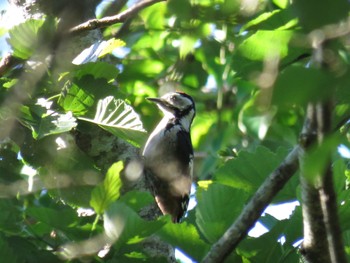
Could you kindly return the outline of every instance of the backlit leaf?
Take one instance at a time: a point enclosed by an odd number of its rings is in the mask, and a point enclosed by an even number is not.
[[[17,57],[22,59],[26,59],[30,58],[33,52],[37,50],[37,45],[39,44],[38,37],[38,32],[40,28],[43,24],[45,20],[37,20],[31,19],[12,28],[9,32],[10,38],[7,40],[12,47],[14,52],[13,55]]]
[[[116,99],[110,96],[98,101],[95,117],[91,119],[80,117],[79,119],[91,122],[97,124],[104,129],[115,135],[119,137],[135,144],[140,144],[145,138],[146,132],[143,127],[142,123],[138,114],[134,111],[132,107],[120,99]]]

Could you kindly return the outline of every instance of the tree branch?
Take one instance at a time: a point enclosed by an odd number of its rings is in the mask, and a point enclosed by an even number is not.
[[[298,158],[299,146],[296,146],[288,155],[278,168],[269,175],[269,176],[259,188],[236,220],[227,230],[221,238],[213,245],[211,249],[202,261],[204,263],[214,263],[223,262],[225,259],[246,235],[256,222],[262,213],[279,191],[283,188],[286,183],[298,169]]]
[[[323,215],[323,219],[327,233],[327,238],[330,257],[332,263],[338,263],[347,262],[344,247],[339,221],[337,206],[336,194],[334,190],[333,178],[333,174],[331,166],[331,153],[329,153],[327,166],[324,172],[323,177],[321,188],[319,190],[320,202]],[[332,106],[333,104],[329,101],[326,102],[318,103],[316,107],[317,118],[318,126],[318,139],[319,143],[324,142],[326,136],[328,136],[331,132],[331,128],[332,116],[331,118]]]
[[[331,103],[319,103],[315,104],[309,103],[307,110],[307,116],[305,125],[302,133],[305,138],[309,138],[308,143],[302,144],[303,148],[300,152],[301,174],[301,182],[303,206],[303,214],[304,240],[302,245],[301,252],[306,262],[315,263],[313,262],[336,263],[346,262],[346,260],[337,211],[336,195],[334,191],[331,164],[330,159],[330,153],[327,153],[325,169],[317,171],[313,173],[304,169],[305,157],[310,154],[310,146],[313,146],[312,150],[318,151],[314,148],[323,144],[326,136],[330,134],[331,130]]]
[[[320,262],[330,262],[330,256],[328,252],[327,235],[325,225],[324,226],[322,211],[317,188],[315,182],[311,182],[310,178],[306,178],[304,172],[304,161],[307,154],[307,149],[314,144],[317,139],[317,119],[316,108],[314,104],[310,103],[307,107],[305,120],[299,143],[301,146],[299,158],[301,169],[301,175],[300,179],[303,204],[302,209],[303,214],[304,238],[302,246],[300,250],[305,260],[312,263],[316,258],[320,258]]]
[[[127,19],[134,15],[144,8],[159,2],[165,1],[167,0],[145,0],[140,2],[139,2],[128,9],[116,15],[112,16],[105,17],[100,19],[93,19],[89,20],[70,29],[68,32],[72,34],[94,29],[101,28],[114,24],[123,22]]]

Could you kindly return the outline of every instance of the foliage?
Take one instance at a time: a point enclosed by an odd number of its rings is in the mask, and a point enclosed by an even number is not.
[[[0,78],[0,209],[0,257],[7,262],[58,262],[71,260],[61,249],[106,235],[105,243],[111,242],[107,255],[101,255],[104,243],[90,254],[76,255],[87,257],[93,262],[155,262],[141,244],[148,236],[155,235],[182,251],[189,257],[199,262],[239,215],[246,203],[269,174],[278,166],[298,140],[305,115],[305,107],[308,102],[334,97],[334,128],[342,127],[339,137],[328,139],[322,150],[316,149],[306,165],[309,169],[322,169],[322,165],[317,165],[330,151],[332,155],[334,177],[339,206],[340,220],[348,253],[350,245],[349,174],[348,161],[336,151],[338,145],[349,147],[349,124],[343,125],[349,117],[349,42],[341,33],[331,38],[323,27],[348,18],[349,5],[346,0],[334,2],[298,1],[292,5],[285,0],[257,1],[255,6],[234,0],[199,1],[171,0],[147,7],[126,23],[113,25],[102,30],[104,42],[97,42],[89,49],[79,51],[81,57],[67,67],[47,64],[42,41],[57,31],[57,21],[49,15],[38,19],[31,19],[9,29],[7,40],[16,58],[35,62],[12,68]],[[76,143],[76,134],[96,129],[102,129],[134,146],[142,146],[146,138],[146,130],[150,131],[160,118],[157,109],[144,99],[170,90],[181,89],[194,97],[197,111],[192,130],[192,139],[196,153],[195,166],[195,195],[196,205],[181,224],[172,224],[167,216],[149,222],[139,217],[138,212],[154,200],[148,193],[137,191],[122,193],[122,161],[105,162],[109,169],[102,166],[87,149],[96,138],[89,138],[85,148]],[[301,208],[297,207],[289,218],[280,220],[266,213],[259,220],[269,231],[258,237],[248,236],[231,254],[226,262],[299,262],[298,242],[302,239]],[[273,204],[300,201],[299,180],[295,175],[273,200]],[[328,37],[326,57],[330,65],[328,70],[312,65],[313,44]]]

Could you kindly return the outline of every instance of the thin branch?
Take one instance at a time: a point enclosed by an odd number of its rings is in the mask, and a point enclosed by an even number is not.
[[[221,238],[213,245],[211,249],[202,261],[204,263],[214,263],[223,262],[235,248],[243,238],[247,235],[248,231],[252,228],[265,209],[276,195],[284,186],[297,170],[299,165],[298,160],[299,150],[299,146],[296,146],[288,155],[278,168],[269,175],[269,176],[259,188],[236,220],[227,230]]]
[[[128,9],[116,15],[112,16],[105,17],[100,19],[93,19],[89,20],[70,29],[68,32],[72,34],[94,29],[106,27],[113,24],[120,23],[124,22],[127,19],[133,16],[141,10],[145,8],[158,2],[167,1],[165,0],[146,0],[139,2]]]

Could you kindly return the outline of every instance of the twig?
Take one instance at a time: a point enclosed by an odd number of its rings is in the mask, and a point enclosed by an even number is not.
[[[253,226],[274,197],[279,192],[298,169],[298,158],[299,146],[296,146],[288,155],[278,168],[269,175],[269,176],[259,188],[236,220],[227,230],[221,238],[213,245],[211,249],[202,261],[204,263],[214,263],[223,262],[229,255],[242,239],[246,236],[248,232]]]
[[[116,15],[112,16],[105,17],[100,19],[92,19],[85,22],[74,27],[69,30],[69,33],[73,34],[88,30],[92,30],[94,29],[101,28],[114,24],[123,22],[127,19],[134,15],[138,12],[144,8],[154,4],[158,2],[167,1],[165,0],[145,0],[140,2],[139,2],[128,9]]]

